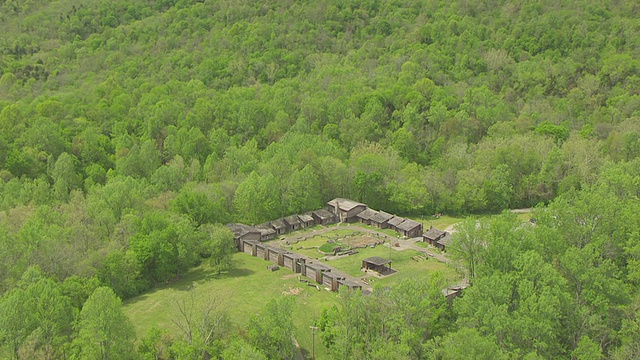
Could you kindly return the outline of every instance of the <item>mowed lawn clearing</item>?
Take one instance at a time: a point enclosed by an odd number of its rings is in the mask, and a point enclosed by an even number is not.
[[[360,270],[362,264],[362,260],[366,258],[376,256],[392,260],[391,267],[399,272],[381,279],[373,277],[366,278],[372,285],[380,284],[387,286],[395,284],[407,278],[414,277],[418,274],[431,273],[439,271],[444,275],[448,282],[452,283],[456,282],[459,278],[452,267],[431,257],[425,257],[425,255],[417,251],[410,249],[399,251],[393,248],[390,253],[388,246],[379,245],[374,248],[369,248],[359,249],[357,254],[335,260],[325,261],[325,263],[343,271],[350,275],[357,277],[364,277],[365,273]]]
[[[223,302],[223,307],[236,325],[245,327],[251,314],[260,312],[268,300],[281,296],[294,296],[296,299],[295,308],[291,310],[294,316],[295,336],[305,353],[311,354],[312,340],[310,327],[320,315],[323,308],[339,303],[338,294],[316,289],[298,281],[297,274],[284,268],[274,272],[267,270],[267,266],[273,263],[242,253],[236,253],[233,258],[236,263],[235,269],[217,276],[206,263],[188,273],[180,280],[167,286],[159,287],[149,292],[123,302],[124,310],[134,324],[139,339],[145,336],[148,330],[154,325],[168,330],[178,337],[180,332],[172,320],[178,318],[178,302],[184,301],[188,304],[193,294],[196,306],[201,307],[211,300]],[[318,336],[316,336],[316,358],[323,358],[327,356]]]

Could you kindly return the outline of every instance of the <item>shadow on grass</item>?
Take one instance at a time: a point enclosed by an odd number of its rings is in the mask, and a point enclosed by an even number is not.
[[[218,279],[223,279],[238,278],[252,275],[255,271],[244,268],[237,268],[219,273],[210,268],[200,267],[192,270],[185,274],[177,280],[166,284],[159,284],[140,295],[125,300],[124,303],[128,305],[143,301],[149,298],[149,296],[160,290],[171,289],[181,291],[188,291],[192,289],[196,283],[204,283],[210,281],[214,281]]]

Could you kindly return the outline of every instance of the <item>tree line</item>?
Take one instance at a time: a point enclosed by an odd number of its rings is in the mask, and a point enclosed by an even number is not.
[[[5,297],[29,286],[23,276],[36,268],[47,281],[86,288],[74,304],[86,301],[95,289],[106,285],[120,298],[128,298],[175,278],[205,260],[221,271],[228,267],[233,237],[221,224],[234,221],[252,224],[321,207],[329,199],[344,196],[393,213],[418,216],[439,213],[471,214],[501,211],[508,208],[579,202],[577,195],[594,192],[615,170],[625,175],[640,153],[640,129],[638,119],[638,8],[632,0],[611,3],[538,0],[520,4],[509,1],[355,1],[269,2],[190,0],[136,1],[0,0],[0,293]],[[512,282],[524,282],[524,268],[534,262],[557,278],[556,288],[566,290],[572,275],[558,265],[563,256],[586,262],[584,252],[562,256],[569,247],[550,240],[544,242],[550,249],[525,248],[530,255],[501,270]],[[503,333],[479,325],[459,335],[470,338],[493,334],[501,350],[513,355],[516,347],[545,356],[570,356],[584,337],[574,331],[574,340],[557,339],[553,349],[541,349],[518,339],[504,340]],[[583,346],[598,344],[605,356],[624,345],[620,322],[604,324],[590,313],[581,317],[588,326],[616,329],[618,337],[585,329]],[[624,268],[633,261],[628,245],[606,248],[619,256],[612,265],[591,259],[593,266]],[[482,244],[471,267],[481,289],[488,254]],[[559,314],[569,305],[609,307],[609,299],[574,304],[558,300]],[[594,235],[577,226],[572,240],[590,244]],[[529,329],[550,334],[558,327],[579,325],[551,322],[546,329]],[[453,344],[456,340],[437,330],[438,344]],[[603,224],[595,217],[579,220],[597,227]],[[64,324],[66,336],[80,336]],[[628,192],[633,180],[620,179]],[[408,354],[423,354],[407,344]],[[374,354],[364,346],[358,354]],[[630,303],[616,299],[622,308]],[[618,237],[619,228],[608,229]]]

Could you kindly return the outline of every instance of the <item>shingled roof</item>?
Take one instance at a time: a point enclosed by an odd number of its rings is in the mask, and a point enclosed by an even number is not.
[[[377,213],[370,218],[370,220],[376,223],[384,223],[384,222],[389,220],[394,217],[394,215],[387,213],[383,211],[378,211]]]
[[[406,220],[395,226],[399,229],[403,231],[410,231],[416,228],[417,227],[421,226],[422,225],[418,222],[410,219],[406,219]]]
[[[341,198],[337,198],[328,202],[327,205],[331,206],[331,207],[335,208],[336,204],[338,204],[339,209],[343,211],[349,211],[359,206],[365,206],[367,205],[348,199]]]
[[[439,238],[445,234],[447,232],[432,227],[424,233],[423,236],[424,237],[431,240],[435,240]]]
[[[226,225],[232,232],[233,233],[235,238],[239,238],[247,234],[252,233],[259,233],[260,231],[256,229],[255,228],[244,224],[238,223],[231,223]]]
[[[388,223],[390,225],[396,227],[404,221],[405,221],[405,219],[401,217],[395,216],[389,220]]]

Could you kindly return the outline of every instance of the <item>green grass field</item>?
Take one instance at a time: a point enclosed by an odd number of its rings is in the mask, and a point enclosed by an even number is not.
[[[250,314],[260,312],[267,301],[280,296],[294,296],[296,300],[295,307],[292,311],[294,315],[295,337],[305,353],[310,353],[312,345],[311,333],[309,328],[320,315],[323,308],[338,303],[338,294],[323,290],[319,291],[298,281],[298,275],[287,269],[271,272],[266,268],[273,263],[242,253],[234,254],[235,268],[218,276],[206,263],[188,273],[180,280],[166,286],[159,287],[149,292],[124,302],[125,311],[136,327],[138,338],[144,337],[148,330],[155,325],[178,335],[178,329],[172,321],[178,317],[177,303],[189,298],[193,292],[197,306],[201,306],[212,299],[222,302],[231,319],[240,327],[246,326]],[[394,249],[391,252],[392,267],[399,272],[383,279],[372,279],[371,286],[387,286],[395,284],[406,278],[413,276],[416,272],[441,271],[452,283],[457,279],[452,269],[445,264],[432,259],[416,261],[411,258],[421,254],[413,250],[398,251]],[[385,246],[377,246],[373,248],[359,249],[358,254],[332,261],[326,263],[359,278],[362,274],[360,270],[362,259],[372,256],[389,257],[389,248]],[[326,358],[327,355],[318,338],[316,338],[316,358]],[[326,243],[326,238],[318,236],[316,241]],[[313,238],[300,243],[308,247]],[[289,295],[292,289],[298,291],[298,295]],[[317,249],[309,249],[312,251],[319,255]]]
[[[135,326],[138,338],[144,337],[150,327],[156,325],[178,335],[178,330],[171,320],[177,319],[177,302],[188,298],[190,289],[195,292],[196,304],[202,304],[212,299],[223,301],[230,317],[238,326],[244,327],[247,323],[250,314],[260,312],[268,300],[281,296],[295,296],[297,300],[293,311],[296,330],[295,337],[304,351],[311,352],[312,342],[311,333],[309,328],[325,306],[330,306],[338,302],[337,294],[323,290],[319,291],[298,281],[297,274],[285,269],[273,272],[267,270],[267,266],[273,263],[242,253],[238,253],[234,255],[235,269],[218,276],[205,264],[191,271],[180,280],[167,286],[157,288],[149,292],[124,302],[124,310]],[[316,358],[326,358],[327,354],[316,337]],[[289,290],[299,288],[300,292],[296,295],[285,295]]]
[[[211,299],[224,302],[224,307],[235,324],[241,328],[246,326],[250,315],[261,311],[268,300],[281,296],[294,296],[296,300],[293,310],[296,338],[305,353],[310,354],[312,343],[311,332],[309,328],[320,315],[323,308],[337,304],[339,295],[325,290],[319,291],[298,281],[298,275],[287,269],[271,272],[266,268],[273,263],[239,252],[234,255],[235,268],[218,276],[208,264],[204,264],[187,273],[183,278],[169,285],[159,287],[149,292],[124,302],[125,311],[135,325],[138,338],[144,337],[148,330],[154,325],[179,335],[178,329],[172,320],[177,318],[177,303],[194,294],[198,307]],[[409,249],[400,251],[379,245],[374,248],[360,248],[356,254],[326,263],[355,277],[362,277],[360,267],[364,258],[378,256],[392,259],[392,267],[397,273],[382,279],[368,278],[372,286],[391,286],[418,273],[440,271],[451,284],[460,278],[451,267],[433,258],[425,257],[417,251]],[[324,256],[316,249],[331,239],[349,245],[349,238],[364,235],[364,233],[334,225],[335,229],[320,235],[313,236],[290,246],[290,250],[313,258],[318,258]],[[460,217],[442,216],[440,218],[424,217],[424,227],[432,226],[442,229],[465,219]],[[325,228],[317,226],[289,235],[301,238],[310,236],[313,230]],[[318,337],[316,343],[316,358],[324,358],[328,356]],[[391,236],[397,236],[397,232],[387,229],[374,229]],[[521,214],[523,221],[528,215]],[[370,228],[366,225],[356,224],[365,228]]]

